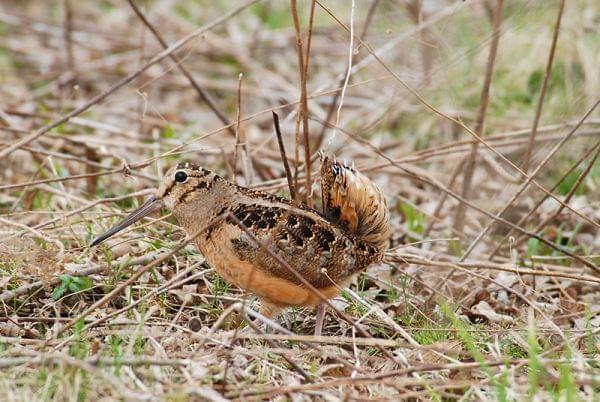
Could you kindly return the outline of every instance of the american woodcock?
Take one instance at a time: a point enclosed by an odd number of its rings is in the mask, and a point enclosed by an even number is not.
[[[167,207],[189,235],[195,234],[212,221],[216,222],[195,238],[195,243],[208,262],[224,279],[256,295],[261,303],[261,313],[267,317],[273,317],[289,306],[318,306],[315,334],[321,333],[325,309],[319,297],[302,283],[290,268],[298,273],[327,299],[338,296],[357,274],[382,259],[390,235],[389,214],[386,199],[379,187],[358,171],[327,156],[322,156],[321,181],[323,213],[281,197],[232,184],[211,171],[190,163],[182,163],[170,169],[165,175],[155,195],[121,222],[94,240],[91,246],[98,244],[161,207]],[[236,217],[247,230],[242,229],[231,217],[215,221],[217,217],[229,214]]]

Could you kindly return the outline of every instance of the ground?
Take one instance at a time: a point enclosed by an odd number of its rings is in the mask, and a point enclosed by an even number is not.
[[[298,1],[213,2],[188,0],[7,1],[0,8],[0,400],[30,400],[192,399],[359,400],[594,400],[600,390],[600,113],[600,5],[592,0],[474,1]],[[283,144],[300,197],[319,206],[317,151],[328,151],[360,169],[382,187],[388,198],[394,234],[384,261],[369,268],[330,308],[321,339],[313,337],[315,313],[310,309],[292,309],[278,321],[282,328],[256,331],[244,319],[257,308],[255,300],[216,275],[166,210],[92,249],[90,242],[145,200],[168,168],[180,161],[193,161],[243,185],[290,197],[271,112],[279,114]]]

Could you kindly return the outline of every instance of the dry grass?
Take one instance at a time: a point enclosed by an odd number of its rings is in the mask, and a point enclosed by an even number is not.
[[[353,14],[350,1],[315,1],[289,2],[264,1],[251,5],[185,0],[136,2],[140,16],[125,1],[9,1],[0,7],[0,400],[223,399],[335,400],[339,399],[592,400],[600,390],[600,161],[600,117],[597,106],[600,92],[600,6],[593,1],[569,0],[559,18],[560,1],[504,1],[497,24],[498,48],[491,47],[497,1],[355,1]],[[293,309],[269,335],[247,327],[242,317],[253,314],[253,300],[242,308],[243,292],[218,278],[170,216],[148,220],[97,249],[86,248],[89,242],[144,199],[166,169],[179,160],[192,160],[245,184],[289,196],[288,178],[300,199],[306,199],[306,172],[316,173],[315,152],[326,148],[365,171],[387,191],[393,216],[394,238],[385,262],[366,271],[333,306],[359,323],[371,336],[364,336],[338,314],[328,314],[322,339],[313,338],[314,311]],[[277,111],[290,170],[287,179],[271,115]]]

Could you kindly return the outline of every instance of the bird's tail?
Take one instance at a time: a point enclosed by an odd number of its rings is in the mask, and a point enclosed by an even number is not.
[[[339,162],[329,155],[321,154],[321,185],[324,215],[330,222],[348,232],[353,234],[359,238],[374,245],[382,251],[386,249],[391,235],[390,216],[386,198],[381,189],[367,177],[354,168]]]

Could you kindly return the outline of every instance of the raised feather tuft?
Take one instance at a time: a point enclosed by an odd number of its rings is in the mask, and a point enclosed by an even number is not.
[[[390,216],[386,198],[381,189],[367,177],[354,168],[337,161],[332,157],[321,154],[321,184],[324,216],[333,224],[382,250],[386,249],[391,235]]]

